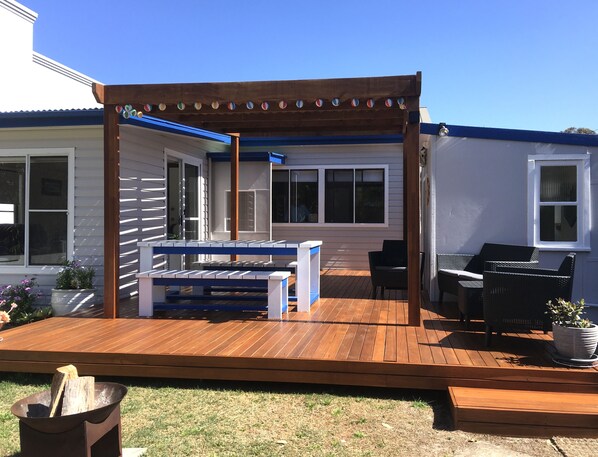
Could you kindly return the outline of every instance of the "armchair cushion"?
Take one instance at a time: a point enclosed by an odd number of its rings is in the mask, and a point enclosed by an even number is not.
[[[445,275],[456,278],[458,278],[458,281],[473,280],[473,281],[478,280],[483,280],[483,274],[473,273],[468,271],[462,270],[442,270],[442,274]]]

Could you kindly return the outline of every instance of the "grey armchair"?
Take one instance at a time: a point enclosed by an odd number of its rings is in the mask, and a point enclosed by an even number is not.
[[[497,271],[486,271],[484,275],[483,298],[483,308],[486,331],[486,345],[490,346],[493,332],[501,333],[508,328],[538,328],[547,332],[551,327],[551,322],[545,312],[547,301],[561,298],[571,301],[575,262],[575,254],[571,253],[565,257],[558,269],[522,268],[503,266],[497,267]]]

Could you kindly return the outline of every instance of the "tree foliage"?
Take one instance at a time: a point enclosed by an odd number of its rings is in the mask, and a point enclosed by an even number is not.
[[[569,127],[562,132],[564,133],[585,134],[586,134],[594,135],[598,133],[594,130],[589,128],[581,127],[580,128],[574,127]]]

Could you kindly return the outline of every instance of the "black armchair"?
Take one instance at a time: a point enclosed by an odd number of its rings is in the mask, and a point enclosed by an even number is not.
[[[381,294],[384,295],[385,289],[407,289],[408,282],[407,269],[407,242],[403,240],[384,240],[383,243],[382,251],[372,251],[368,253],[371,279],[372,283],[372,299],[376,299],[378,286],[381,288]],[[420,252],[420,276],[423,276],[423,270],[425,254]]]
[[[538,249],[533,247],[490,243],[485,243],[478,254],[437,254],[437,276],[439,291],[439,303],[442,304],[444,292],[457,295],[459,281],[475,280],[479,281],[483,279],[484,270],[494,270],[502,262],[517,262],[522,266],[535,267],[538,262]]]
[[[501,333],[507,328],[539,328],[547,332],[551,327],[551,321],[545,312],[547,301],[561,298],[571,301],[575,261],[575,253],[566,256],[558,269],[522,268],[503,266],[498,266],[496,271],[488,271],[484,272],[483,303],[484,317],[486,328],[486,345],[490,346],[493,332]]]

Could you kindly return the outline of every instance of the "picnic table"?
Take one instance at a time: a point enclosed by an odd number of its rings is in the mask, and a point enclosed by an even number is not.
[[[289,300],[297,300],[297,312],[309,312],[311,306],[320,296],[320,247],[323,241],[315,241],[261,240],[257,241],[247,240],[207,241],[179,240],[164,240],[162,241],[146,241],[137,243],[140,253],[140,272],[152,270],[153,266],[153,259],[155,255],[168,254],[231,255],[270,256],[290,256],[296,258],[296,270],[295,285],[296,297],[289,297]]]

